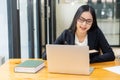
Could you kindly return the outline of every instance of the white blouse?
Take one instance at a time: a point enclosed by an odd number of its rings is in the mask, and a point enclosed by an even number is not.
[[[88,39],[87,34],[83,42],[80,42],[76,34],[75,36],[75,45],[83,46],[87,46],[88,42]]]

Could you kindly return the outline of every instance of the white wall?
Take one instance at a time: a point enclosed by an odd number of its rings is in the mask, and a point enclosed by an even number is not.
[[[9,51],[8,46],[8,28],[7,15],[7,0],[0,0],[0,56],[5,56],[5,60],[6,60],[10,57],[8,55],[9,53],[8,49]]]
[[[21,58],[28,58],[28,28],[27,15],[27,0],[19,0],[20,2],[20,34],[21,48]]]

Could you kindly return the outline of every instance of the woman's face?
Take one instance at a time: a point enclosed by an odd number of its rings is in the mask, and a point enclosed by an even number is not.
[[[76,26],[77,26],[77,30],[75,30],[81,33],[85,33],[90,29],[93,22],[93,18],[90,12],[88,11],[84,12],[83,12],[79,18],[78,18]]]

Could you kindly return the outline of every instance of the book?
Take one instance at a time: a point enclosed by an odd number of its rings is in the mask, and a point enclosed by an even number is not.
[[[113,67],[109,67],[103,68],[103,69],[107,70],[120,75],[120,66],[111,66]]]
[[[98,51],[94,49],[93,50],[89,50],[90,55],[92,53],[97,53]]]
[[[14,67],[16,68],[15,69],[14,68],[15,72],[20,72],[31,73],[35,73],[44,67],[45,65],[43,60],[27,60],[21,63]]]

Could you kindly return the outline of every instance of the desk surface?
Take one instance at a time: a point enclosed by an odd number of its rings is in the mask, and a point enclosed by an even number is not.
[[[91,66],[95,68],[95,69],[91,75],[87,76],[83,75],[79,75],[65,74],[59,74],[49,73],[47,70],[47,66],[46,66],[41,70],[38,72],[34,74],[28,73],[15,73],[14,71],[14,67],[24,60],[18,59],[11,59],[9,60],[4,64],[1,66],[0,67],[0,80],[120,80],[120,75],[115,73],[113,73],[109,71],[103,69],[103,68],[108,67],[119,65],[120,65],[120,62],[114,61],[107,62],[97,63],[91,64]]]

